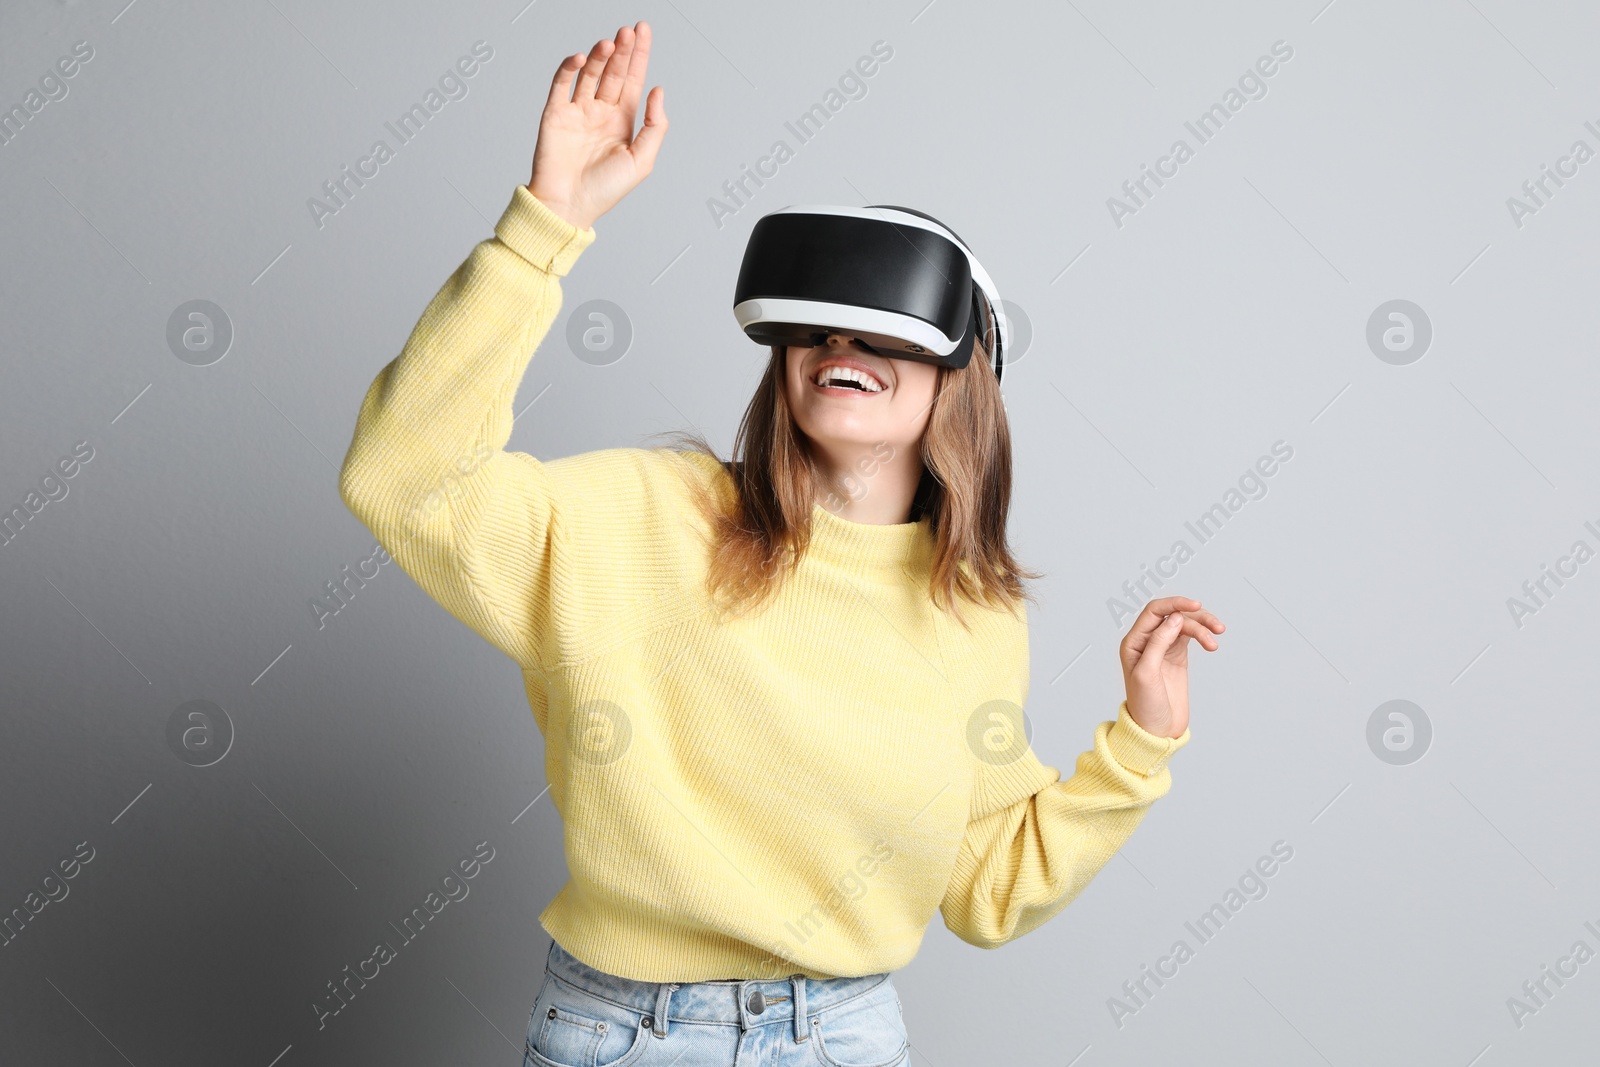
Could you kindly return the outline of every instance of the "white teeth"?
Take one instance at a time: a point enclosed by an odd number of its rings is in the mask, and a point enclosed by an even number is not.
[[[825,368],[816,375],[815,383],[821,386],[827,386],[831,379],[844,379],[859,382],[865,391],[874,393],[881,392],[883,387],[871,376],[854,368],[837,365],[833,365]]]

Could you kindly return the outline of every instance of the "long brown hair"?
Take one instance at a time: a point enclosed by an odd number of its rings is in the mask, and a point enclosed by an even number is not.
[[[1022,600],[1037,600],[1023,583],[1044,574],[1020,568],[1005,539],[1012,471],[1009,431],[998,383],[980,334],[965,368],[938,367],[932,411],[921,441],[922,474],[912,502],[911,522],[928,516],[934,541],[928,590],[935,605],[950,612],[967,628],[958,600],[1016,611]],[[786,389],[787,348],[772,345],[772,356],[735,434],[732,460],[723,461],[702,434],[679,430],[658,434],[714,459],[730,474],[734,491],[724,505],[714,501],[702,482],[693,491],[713,533],[707,582],[710,595],[735,613],[759,607],[795,567],[809,542],[812,504],[828,492],[789,407]]]

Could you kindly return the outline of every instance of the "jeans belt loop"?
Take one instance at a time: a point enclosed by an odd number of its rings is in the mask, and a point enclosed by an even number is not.
[[[806,989],[806,977],[802,974],[793,974],[791,978],[794,1018],[794,1039],[797,1044],[809,1039],[809,1028],[807,1024]]]
[[[654,1015],[652,1034],[658,1038],[665,1038],[667,1034],[667,1018],[671,993],[680,987],[677,983],[661,983],[658,988],[658,993]]]

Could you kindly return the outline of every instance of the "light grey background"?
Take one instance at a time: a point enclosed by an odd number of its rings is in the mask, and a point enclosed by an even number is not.
[[[1600,521],[1595,455],[1598,160],[1517,225],[1505,202],[1600,124],[1593,7],[1491,0],[1180,3],[819,3],[761,10],[727,3],[198,3],[94,1],[0,7],[0,107],[11,108],[81,39],[95,55],[0,153],[4,362],[0,369],[0,508],[17,506],[80,440],[95,454],[0,554],[5,728],[0,912],[15,908],[83,840],[96,855],[0,954],[0,1061],[80,1064],[515,1064],[548,942],[535,917],[565,879],[559,823],[543,791],[542,746],[514,666],[388,565],[320,630],[309,602],[375,544],[339,499],[335,479],[365,387],[402,346],[424,305],[524,182],[553,65],[642,17],[655,29],[649,84],[665,85],[671,128],[655,174],[610,214],[565,285],[565,308],[524,379],[512,447],[549,459],[693,424],[726,450],[766,353],[739,335],[729,304],[745,236],[758,215],[789,203],[902,203],[936,214],[969,240],[1034,336],[1003,380],[1018,462],[1011,537],[1025,562],[1049,572],[1032,615],[1032,744],[1064,776],[1122,694],[1109,596],[1159,557],[1279,439],[1294,455],[1163,590],[1199,597],[1229,625],[1218,654],[1194,653],[1192,744],[1173,761],[1173,790],[1078,901],[1042,929],[991,953],[961,943],[935,919],[917,960],[898,975],[917,1064],[1580,1064],[1596,1055],[1600,961],[1590,961],[1519,1027],[1506,1002],[1600,923],[1595,704],[1600,562],[1589,562],[1519,627],[1505,603]],[[497,850],[470,890],[321,1031],[310,1005],[458,860],[485,839]],[[495,53],[452,101],[320,230],[306,204],[481,38]],[[1107,1002],[1152,964],[1278,840],[1294,858],[1120,1028]],[[596,367],[566,347],[566,315],[593,298],[623,307],[636,336],[623,359]],[[191,699],[221,706],[237,732],[225,759],[197,769],[168,747],[168,719]],[[168,316],[195,298],[216,302],[235,328],[226,357],[195,367],[167,347]],[[1419,704],[1434,727],[1424,759],[1392,766],[1367,747],[1368,716],[1392,698]],[[1394,298],[1425,309],[1434,339],[1420,361],[1391,366],[1367,347],[1368,316]],[[881,39],[894,55],[808,144],[784,129]],[[1184,130],[1279,39],[1294,53],[1208,144]],[[706,203],[782,137],[796,155],[719,230]],[[1196,154],[1119,228],[1106,202],[1182,136]]]

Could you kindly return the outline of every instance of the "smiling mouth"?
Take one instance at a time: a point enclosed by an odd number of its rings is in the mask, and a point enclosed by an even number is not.
[[[874,376],[856,367],[836,365],[831,365],[823,368],[814,374],[811,380],[816,387],[824,390],[833,389],[855,391],[867,394],[876,394],[886,391],[886,386]]]
[[[819,388],[830,389],[840,389],[848,391],[855,391],[869,394],[883,391],[871,389],[857,381],[839,378],[834,378],[815,382]]]

